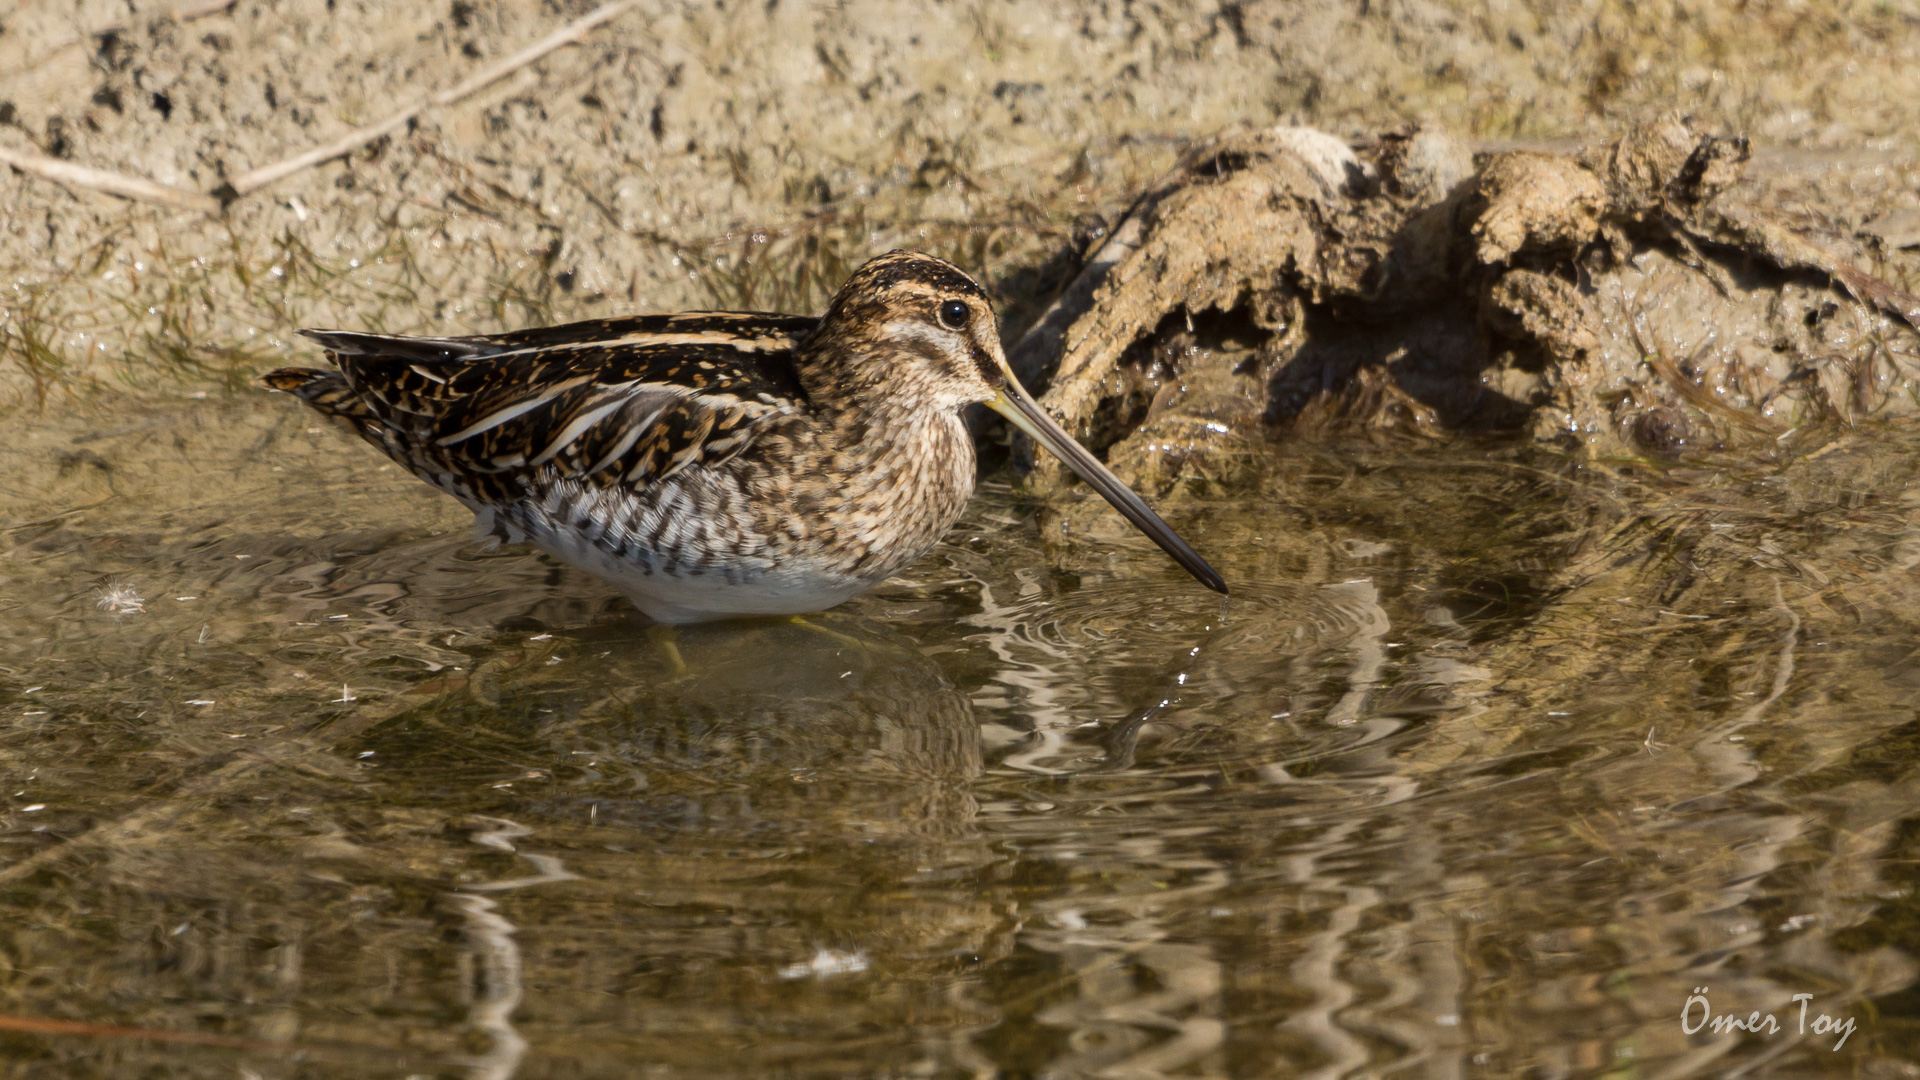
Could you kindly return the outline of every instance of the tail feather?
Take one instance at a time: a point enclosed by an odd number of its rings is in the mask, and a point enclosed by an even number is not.
[[[270,388],[295,395],[326,417],[381,450],[385,455],[415,474],[460,497],[463,493],[450,487],[440,476],[445,472],[423,454],[421,440],[383,419],[375,406],[362,397],[341,372],[302,368],[284,368],[268,372],[260,378]]]
[[[261,380],[273,389],[291,393],[300,394],[313,383],[320,382],[329,378],[338,378],[337,373],[329,372],[320,369],[302,368],[284,368],[271,371],[261,376]]]
[[[338,330],[301,329],[300,334],[321,344],[325,349],[339,357],[365,356],[407,362],[440,362],[470,358],[484,351],[483,345],[470,340],[455,338],[412,337]]]

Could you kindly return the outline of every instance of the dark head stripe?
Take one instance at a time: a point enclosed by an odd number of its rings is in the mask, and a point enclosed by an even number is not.
[[[970,276],[953,265],[935,257],[915,252],[897,250],[872,259],[857,270],[840,291],[835,302],[836,307],[856,296],[876,296],[890,291],[904,284],[917,284],[942,293],[985,297],[985,292]]]

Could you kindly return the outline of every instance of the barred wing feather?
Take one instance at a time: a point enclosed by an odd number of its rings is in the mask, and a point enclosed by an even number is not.
[[[816,323],[812,318],[703,312],[598,321],[481,337],[409,338],[335,331],[303,331],[326,347],[351,393],[385,429],[380,444],[404,443],[410,467],[520,485],[558,474],[602,485],[646,486],[692,466],[717,466],[739,454],[782,419],[807,412],[806,396],[794,371],[795,350]]]

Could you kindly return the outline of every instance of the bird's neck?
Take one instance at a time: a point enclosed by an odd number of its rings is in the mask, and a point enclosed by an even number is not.
[[[903,400],[897,395],[886,395],[863,401],[842,397],[823,409],[816,398],[817,447],[826,465],[825,475],[841,477],[840,498],[876,513],[896,511],[947,519],[940,523],[928,523],[938,534],[961,511],[972,491],[976,463],[972,440],[956,409]]]
[[[886,455],[897,444],[919,440],[945,416],[951,416],[957,410],[940,405],[936,387],[916,376],[919,369],[910,356],[895,356],[889,343],[829,326],[807,346],[796,371],[829,446],[837,453],[872,456]]]
[[[829,327],[807,347],[797,372],[811,402],[819,451],[832,467],[828,474],[846,478],[847,497],[862,501],[888,501],[909,495],[922,501],[935,496],[938,503],[962,505],[971,493],[975,466],[972,442],[949,391],[937,385],[923,358],[895,353],[899,346],[839,327]]]
[[[889,395],[875,395],[870,401],[844,397],[821,408],[817,398],[815,413],[820,427],[822,445],[845,466],[874,463],[907,457],[945,460],[964,456],[971,471],[973,445],[956,409],[931,406],[923,402],[908,402]]]
[[[943,404],[935,386],[913,383],[914,364],[896,363],[873,348],[819,350],[819,343],[798,371],[810,401],[812,433],[805,441],[808,475],[832,478],[821,493],[823,505],[843,522],[841,539],[860,554],[853,560],[858,574],[891,574],[932,546],[962,513],[974,487],[975,460],[972,442],[955,404]]]

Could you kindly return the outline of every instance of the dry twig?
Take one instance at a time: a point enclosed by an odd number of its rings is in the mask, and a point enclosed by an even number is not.
[[[181,22],[191,21],[225,12],[236,4],[238,0],[199,0],[199,2],[183,4],[176,7],[173,13],[176,19]]]
[[[0,148],[0,164],[62,185],[176,208],[213,213],[235,200],[307,168],[344,155],[395,130],[425,110],[453,104],[562,47],[580,41],[588,32],[634,7],[638,0],[612,0],[545,38],[468,77],[450,89],[424,97],[392,116],[358,129],[330,143],[285,160],[244,173],[221,186],[211,195],[30,153]],[[178,14],[183,20],[229,8],[232,0],[194,4]]]
[[[80,165],[33,153],[15,151],[0,146],[0,164],[72,188],[87,190],[188,210],[217,212],[222,205],[214,197],[195,191]]]
[[[376,123],[361,127],[333,142],[288,159],[250,171],[230,180],[217,194],[227,203],[314,165],[345,155],[395,130],[426,109],[451,105],[555,50],[578,41],[591,30],[631,8],[637,0],[613,0],[536,43],[471,76],[450,89],[422,98],[399,112]]]

